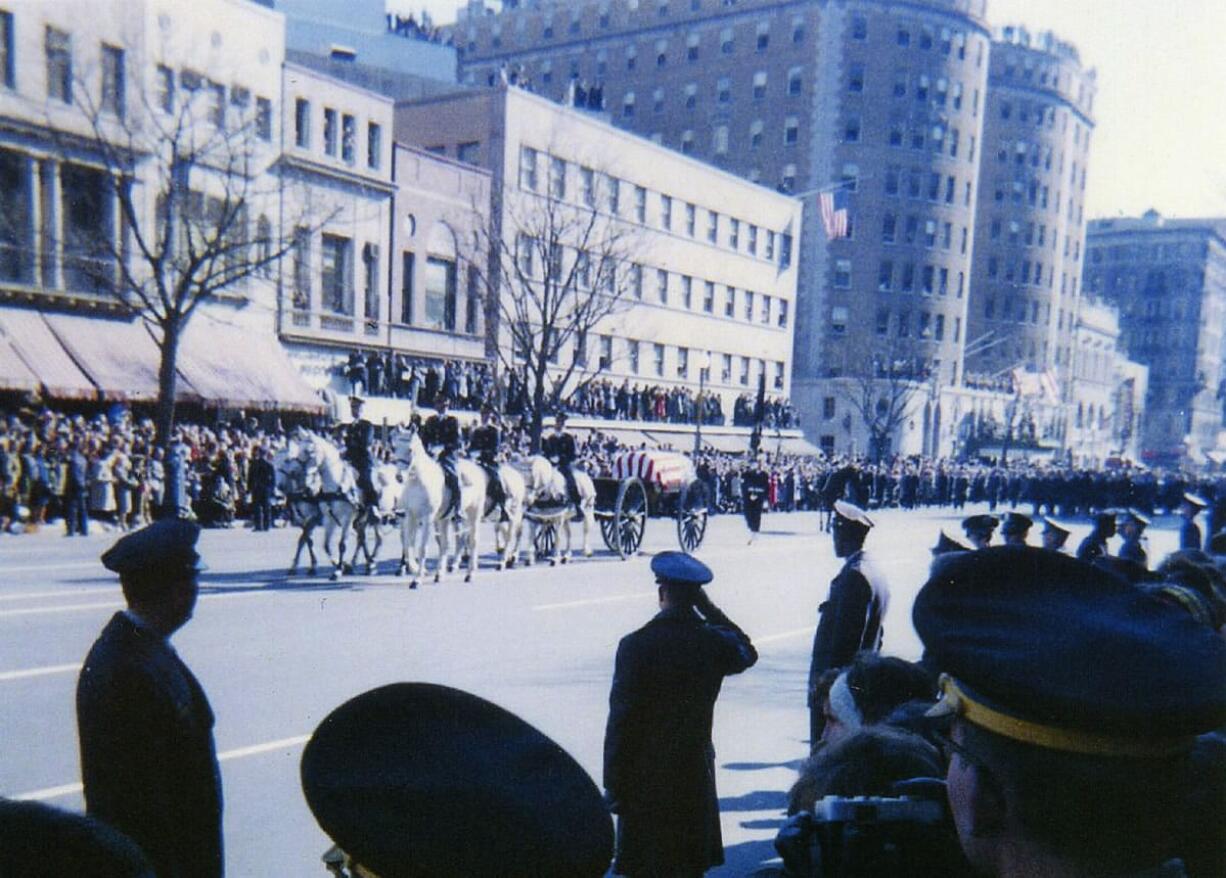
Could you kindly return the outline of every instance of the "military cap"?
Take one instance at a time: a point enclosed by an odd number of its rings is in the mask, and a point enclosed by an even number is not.
[[[1092,518],[1096,526],[1101,526],[1109,524],[1114,528],[1118,514],[1117,510],[1111,509],[1107,509],[1095,513]]]
[[[49,875],[83,878],[154,878],[154,871],[139,847],[129,838],[110,826],[87,816],[62,810],[39,802],[0,799],[0,874],[12,878],[32,878]]]
[[[120,576],[165,570],[206,570],[195,547],[200,533],[200,526],[184,518],[164,518],[121,538],[100,557],[103,565]]]
[[[1001,523],[1001,534],[1024,534],[1028,532],[1033,525],[1033,521],[1030,517],[1023,514],[1011,511],[1004,514]]]
[[[1052,517],[1044,516],[1042,520],[1044,524],[1043,533],[1057,533],[1062,534],[1067,538],[1071,533],[1070,529],[1066,526]]]
[[[713,574],[708,566],[690,554],[673,550],[659,552],[653,557],[650,566],[658,581],[702,586],[713,580]]]
[[[349,396],[349,401],[351,405],[360,406],[365,404],[365,400],[362,396],[355,394]]]
[[[912,621],[933,662],[942,672],[942,700],[934,712],[954,715],[999,735],[1042,748],[1102,756],[1157,757],[1190,747],[1196,735],[1226,723],[1226,643],[1187,614],[1100,568],[1057,553],[1021,546],[1004,546],[953,556],[937,567],[914,601]]]
[[[568,416],[566,412],[560,410],[554,413],[555,420],[559,422],[565,422],[568,420]]]
[[[1149,526],[1150,520],[1134,509],[1129,509],[1118,512],[1116,518],[1117,526],[1129,523],[1133,523],[1143,528]]]
[[[835,502],[833,507],[835,514],[841,518],[859,525],[867,529],[874,527],[874,523],[864,511],[863,509],[851,503],[840,500]]]
[[[997,527],[1000,522],[994,515],[984,514],[976,514],[968,517],[962,520],[961,524],[965,533],[985,533],[990,535]]]
[[[1183,494],[1182,501],[1190,505],[1199,509],[1203,509],[1208,508],[1209,504],[1207,500],[1195,493],[1188,492]]]
[[[931,550],[932,555],[937,556],[953,553],[970,551],[969,547],[950,537],[942,530],[939,535],[937,544]]]
[[[467,692],[428,683],[397,683],[369,691],[341,705],[321,722],[304,749],[300,770],[305,799],[320,826],[355,862],[382,878],[502,875],[553,878],[597,878],[607,871],[613,851],[612,821],[598,789],[580,765],[555,742],[516,715]]]

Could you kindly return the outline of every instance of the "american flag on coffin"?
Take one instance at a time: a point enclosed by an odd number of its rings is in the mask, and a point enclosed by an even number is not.
[[[850,229],[850,197],[848,191],[844,188],[822,191],[819,195],[819,202],[822,221],[827,238],[831,240],[848,237]]]
[[[616,479],[638,478],[647,483],[652,483],[667,491],[675,491],[688,484],[695,478],[695,471],[691,459],[679,453],[654,450],[638,450],[624,452],[615,457],[612,463],[612,474]]]

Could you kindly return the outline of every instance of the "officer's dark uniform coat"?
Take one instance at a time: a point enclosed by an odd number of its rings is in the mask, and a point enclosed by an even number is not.
[[[1199,527],[1194,520],[1185,519],[1181,525],[1180,530],[1180,550],[1196,550],[1198,551],[1202,549],[1202,535]]]
[[[832,580],[827,600],[819,606],[820,619],[815,635],[812,653],[809,686],[811,693],[818,677],[826,670],[846,666],[860,650],[878,650],[882,636],[882,620],[886,608],[884,593],[874,588],[861,568],[864,561],[863,550],[849,556],[839,574]]]
[[[663,610],[646,625],[622,639],[617,652],[604,750],[604,785],[617,803],[619,817],[618,848],[614,868],[617,874],[650,874],[651,867],[661,871],[702,870],[724,863],[711,734],[714,705],[725,676],[742,672],[756,663],[757,653],[746,635],[721,613],[705,622],[691,608]]]
[[[125,613],[115,614],[87,656],[77,688],[77,710],[83,783],[88,814],[116,828],[133,839],[151,860],[158,878],[214,878],[223,874],[221,782],[212,733],[214,717],[200,684],[167,643],[155,633],[137,626]]]

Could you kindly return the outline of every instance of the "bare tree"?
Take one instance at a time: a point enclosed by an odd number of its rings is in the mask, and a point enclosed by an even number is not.
[[[878,462],[889,453],[899,429],[912,414],[918,397],[929,390],[931,379],[928,365],[913,346],[894,339],[894,343],[872,353],[853,365],[837,384],[838,392],[855,410],[869,432],[869,453],[874,462]]]
[[[73,101],[85,123],[80,132],[61,131],[54,136],[65,159],[82,154],[103,168],[94,194],[101,223],[65,237],[65,264],[91,279],[96,293],[109,295],[152,328],[160,355],[155,423],[159,444],[168,444],[175,418],[178,353],[182,335],[198,306],[225,294],[253,275],[271,276],[273,265],[293,246],[293,237],[282,231],[314,224],[277,215],[283,182],[275,170],[277,155],[273,102],[230,91],[188,70],[180,73],[178,86],[162,84],[161,89],[124,88],[123,77],[103,70],[100,90],[83,80],[74,80]]]
[[[558,409],[612,363],[590,355],[596,332],[609,329],[608,321],[642,294],[642,266],[633,261],[639,249],[639,235],[629,226],[596,210],[598,185],[618,185],[605,175],[591,172],[593,180],[582,194],[583,204],[568,202],[551,189],[547,194],[527,194],[509,201],[500,211],[497,200],[488,222],[477,227],[468,260],[487,301],[487,350],[495,357],[502,372],[512,377],[526,395],[532,448],[538,451],[545,413]]]

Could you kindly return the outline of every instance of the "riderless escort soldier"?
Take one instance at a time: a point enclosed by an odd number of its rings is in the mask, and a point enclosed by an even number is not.
[[[501,437],[499,428],[496,422],[496,412],[492,403],[486,402],[481,405],[481,424],[471,431],[468,447],[469,453],[475,455],[487,474],[487,495],[490,501],[501,509],[506,501],[498,471],[499,463],[498,459]]]
[[[454,416],[449,414],[449,397],[441,393],[435,398],[436,413],[427,419],[421,429],[421,437],[424,445],[428,451],[434,446],[440,447],[436,459],[443,469],[446,484],[450,497],[449,507],[442,512],[443,517],[452,514],[459,515],[460,505],[460,485],[457,470],[457,455],[461,447],[461,439],[458,421]]]
[[[355,468],[363,504],[367,506],[377,505],[377,497],[373,486],[372,475],[373,464],[371,450],[374,440],[374,428],[371,422],[362,417],[364,401],[361,397],[355,395],[350,397],[351,412],[353,420],[345,427],[344,434],[345,459]]]
[[[566,482],[568,498],[570,502],[577,505],[580,499],[572,468],[577,456],[576,442],[573,435],[565,431],[567,417],[564,412],[559,412],[555,415],[554,432],[542,440],[542,452],[562,473]]]

